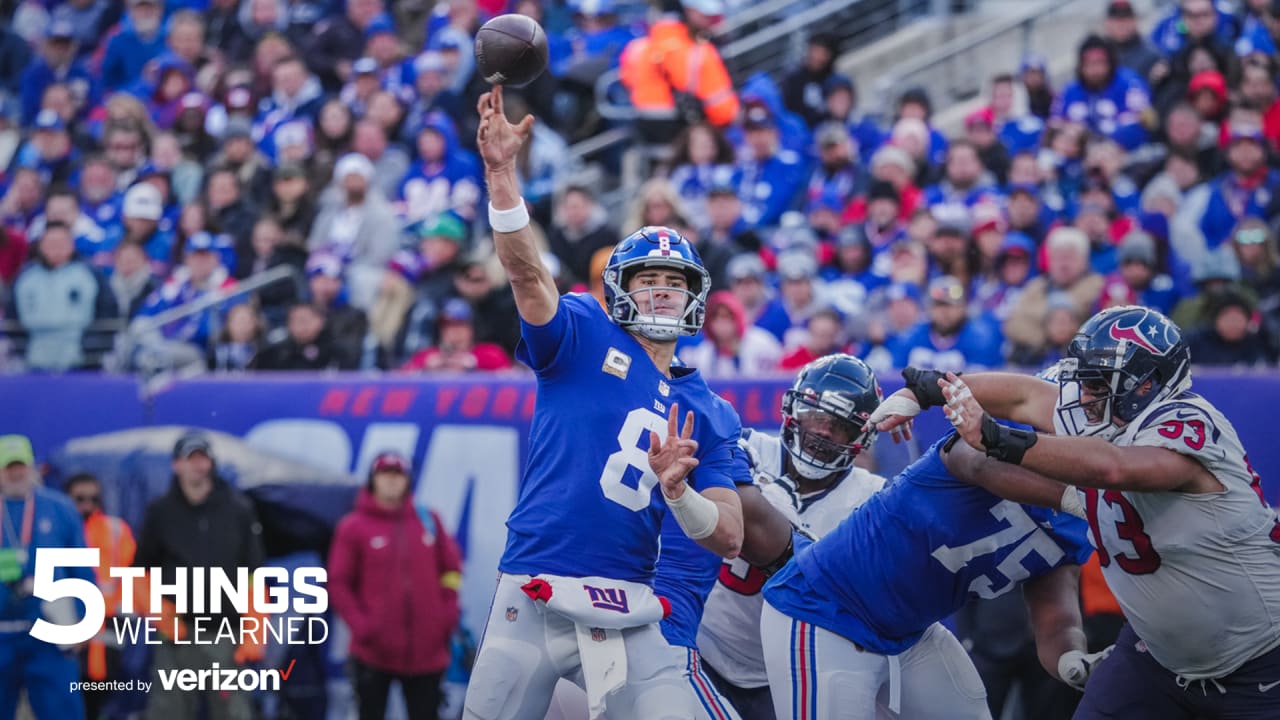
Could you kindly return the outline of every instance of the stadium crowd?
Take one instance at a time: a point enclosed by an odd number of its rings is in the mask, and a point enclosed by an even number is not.
[[[1274,220],[1280,207],[1280,97],[1276,82],[1276,2],[1249,0],[1235,10],[1209,0],[1178,0],[1147,38],[1129,1],[1109,2],[1100,32],[1080,44],[1075,77],[1054,89],[1044,58],[1028,57],[988,83],[989,104],[965,117],[963,133],[948,137],[931,123],[932,100],[919,89],[902,89],[890,118],[863,113],[854,80],[833,71],[840,44],[828,35],[811,36],[802,62],[782,77],[731,78],[705,34],[726,10],[723,0],[660,0],[643,25],[606,0],[450,0],[431,7],[424,28],[381,0],[29,1],[21,3],[0,32],[0,225],[0,304],[9,370],[128,369],[162,366],[191,372],[301,369],[498,370],[509,368],[518,330],[514,306],[484,228],[486,195],[474,146],[476,99],[487,85],[475,75],[472,37],[485,18],[507,10],[534,15],[550,33],[551,70],[507,102],[509,114],[539,118],[520,166],[523,189],[546,240],[544,257],[562,288],[601,293],[599,274],[610,247],[624,234],[644,224],[675,226],[697,243],[715,282],[704,333],[681,346],[680,357],[712,376],[751,376],[791,370],[841,348],[876,367],[1042,365],[1057,359],[1081,321],[1099,308],[1139,302],[1170,314],[1192,337],[1197,364],[1271,365],[1280,347],[1280,280]],[[616,67],[639,113],[637,138],[669,147],[624,214],[610,217],[566,149],[609,124],[593,111],[593,79]],[[282,265],[297,277],[176,318],[171,310]],[[156,317],[153,321],[113,348],[113,335],[127,322]]]

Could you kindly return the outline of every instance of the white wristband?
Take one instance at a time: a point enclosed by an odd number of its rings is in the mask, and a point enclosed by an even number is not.
[[[718,524],[719,512],[717,504],[696,492],[688,486],[682,495],[674,500],[662,494],[681,529],[693,540],[701,540],[713,534]]]
[[[1060,504],[1061,511],[1083,519],[1087,519],[1084,506],[1080,498],[1080,494],[1076,487],[1068,485],[1063,494]]]
[[[518,231],[528,226],[530,222],[530,217],[524,202],[520,202],[517,206],[506,210],[498,210],[489,202],[488,213],[490,226],[494,232],[511,233]]]

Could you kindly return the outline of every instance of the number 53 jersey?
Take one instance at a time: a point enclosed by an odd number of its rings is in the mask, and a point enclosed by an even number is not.
[[[543,573],[577,577],[594,576],[650,584],[659,548],[659,530],[667,509],[648,461],[650,430],[666,440],[670,407],[678,402],[682,428],[686,411],[694,411],[693,439],[697,441],[698,467],[691,473],[690,484],[699,491],[712,487],[734,488],[733,475],[748,472],[737,442],[741,429],[738,415],[728,403],[710,391],[700,373],[688,368],[673,368],[670,379],[657,369],[635,337],[611,321],[590,295],[572,294],[561,297],[555,317],[542,327],[521,322],[522,336],[516,355],[537,375],[537,397],[531,426],[528,451],[517,502],[507,522],[508,540],[499,568],[504,573],[533,575]]]
[[[930,625],[953,614],[972,596],[991,598],[1004,594],[1023,582],[1065,564],[1082,564],[1091,554],[1084,521],[1066,514],[1006,501],[981,488],[961,482],[948,472],[939,453],[945,437],[841,522],[836,529],[801,552],[764,587],[765,599],[782,613],[839,634],[867,650],[884,655],[898,655],[915,644]]]
[[[1225,677],[1250,659],[1280,645],[1280,528],[1274,511],[1263,502],[1259,476],[1253,470],[1233,426],[1213,405],[1193,393],[1186,392],[1152,407],[1115,434],[1110,441],[1120,447],[1157,446],[1194,458],[1222,484],[1223,491],[1201,494],[1080,489],[1104,577],[1137,635],[1161,666],[1189,680]]]

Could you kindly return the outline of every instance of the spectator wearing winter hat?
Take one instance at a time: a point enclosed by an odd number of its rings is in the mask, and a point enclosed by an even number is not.
[[[783,344],[784,350],[789,351],[799,346],[803,340],[805,324],[812,313],[826,305],[823,284],[818,275],[819,266],[813,248],[802,246],[782,252],[777,259],[777,273],[779,281],[779,294],[768,303],[755,324],[769,331]]]
[[[244,195],[250,198],[265,198],[269,195],[272,174],[270,161],[259,149],[254,140],[252,127],[248,121],[240,118],[234,118],[228,121],[224,132],[221,152],[211,158],[207,164],[211,168],[223,168],[231,170]]]
[[[351,75],[338,94],[339,99],[350,108],[355,117],[363,117],[367,111],[369,99],[382,88],[379,64],[374,58],[365,56],[358,59],[353,63]]]
[[[1129,233],[1120,244],[1117,251],[1118,269],[1106,278],[1099,304],[1104,308],[1116,305],[1141,305],[1153,308],[1165,314],[1171,313],[1179,298],[1178,291],[1172,278],[1160,269],[1156,240],[1149,234],[1138,229]]]
[[[917,165],[908,152],[898,146],[886,145],[876,152],[871,161],[870,170],[872,181],[869,191],[875,188],[875,181],[882,181],[891,186],[897,199],[898,219],[905,225],[921,205],[923,193],[915,183]],[[857,222],[857,201],[847,208],[845,219],[851,222]],[[881,197],[889,197],[881,189]]]
[[[747,152],[735,168],[739,176],[739,194],[743,201],[743,219],[753,227],[770,227],[778,225],[783,213],[792,209],[799,198],[805,181],[805,165],[803,159],[794,152],[780,147],[777,123],[768,105],[761,101],[748,103],[743,109],[743,126]]]
[[[1006,235],[996,262],[996,278],[994,284],[977,286],[972,296],[977,309],[988,314],[1003,325],[1016,305],[1023,289],[1033,276],[1033,258],[1037,250],[1035,242],[1024,234],[1010,231]]]
[[[1004,324],[1004,335],[1010,342],[1025,347],[1032,353],[1041,352],[1045,346],[1044,323],[1047,311],[1048,296],[1055,291],[1065,292],[1071,296],[1082,316],[1089,316],[1099,297],[1105,279],[1089,268],[1089,239],[1081,230],[1070,227],[1059,227],[1050,233],[1046,242],[1047,272],[1031,280],[1022,292],[1015,307]]]
[[[1250,288],[1241,282],[1241,269],[1234,253],[1216,252],[1203,255],[1191,265],[1191,276],[1195,292],[1187,295],[1175,307],[1169,318],[1187,333],[1201,329],[1211,324],[1213,302],[1229,292],[1244,296],[1252,303],[1256,303],[1256,297]]]
[[[35,169],[46,186],[57,183],[76,183],[79,167],[79,153],[73,145],[65,124],[61,117],[53,110],[45,109],[37,113],[30,141],[19,148],[13,163],[14,168],[26,167]]]
[[[424,119],[415,139],[416,158],[411,167],[406,159],[398,176],[404,179],[396,184],[394,195],[404,202],[406,217],[411,220],[427,219],[443,212],[452,211],[468,222],[475,221],[478,204],[483,194],[475,168],[461,153],[452,121],[442,113],[436,113]],[[400,157],[405,158],[402,151],[396,150]]]
[[[288,27],[288,20],[284,4],[278,0],[250,0],[236,4],[238,8],[234,19],[230,24],[233,29],[226,31],[221,43],[215,46],[222,48],[230,62],[243,63],[249,60],[253,53],[253,49],[262,38],[271,33],[285,33]],[[294,41],[298,38],[289,38]]]
[[[450,117],[459,117],[461,105],[458,96],[449,89],[449,79],[443,57],[438,51],[427,50],[412,60],[413,78],[413,90],[405,116],[401,141],[411,146],[427,117],[436,112],[441,112]]]
[[[418,252],[424,263],[423,273],[418,282],[421,290],[440,304],[451,294],[452,279],[458,270],[469,247],[469,235],[467,227],[455,213],[446,212],[417,224]]]
[[[844,124],[848,129],[851,137],[856,144],[860,160],[865,165],[869,165],[873,154],[879,149],[885,138],[885,133],[873,119],[859,110],[857,88],[852,78],[839,74],[831,74],[823,84],[824,112],[824,120]]]
[[[781,344],[772,333],[748,322],[747,311],[738,298],[730,291],[720,290],[711,294],[707,301],[706,318],[702,331],[703,338],[700,343],[682,348],[679,353],[681,360],[709,378],[737,378],[765,376],[776,372],[783,354]]]
[[[73,100],[78,111],[91,107],[97,102],[99,93],[98,83],[91,73],[77,57],[77,47],[75,27],[66,21],[55,21],[50,23],[35,60],[26,66],[21,73],[21,121],[23,125],[30,125],[35,121],[46,89],[55,83],[68,85],[72,91]]]
[[[852,225],[841,229],[835,239],[832,263],[822,271],[822,276],[827,285],[832,303],[847,314],[857,314],[861,308],[850,306],[864,303],[868,295],[889,282],[887,275],[883,271],[884,262],[878,270],[873,248],[866,234],[864,226]]]
[[[1257,313],[1253,302],[1244,295],[1232,292],[1226,292],[1212,301],[1208,307],[1210,322],[1206,327],[1191,333],[1188,341],[1193,362],[1200,365],[1217,366],[1255,367],[1274,365],[1275,355],[1257,321]]]
[[[104,242],[104,249],[113,249],[119,244],[127,242],[137,244],[144,248],[151,263],[153,271],[160,275],[167,273],[169,263],[173,253],[174,236],[171,228],[161,228],[164,211],[162,193],[151,183],[137,183],[125,193],[121,209],[122,223],[107,228],[107,238]]]
[[[869,180],[866,170],[860,164],[855,146],[846,126],[840,123],[828,123],[819,127],[816,136],[817,151],[819,163],[810,176],[807,191],[808,210],[812,209],[826,197],[833,197],[838,205],[837,214],[856,196],[865,194]]]
[[[963,284],[953,276],[939,276],[928,285],[928,319],[889,343],[895,367],[925,366],[958,372],[969,368],[998,367],[1004,363],[1000,350],[1002,339],[994,324],[981,317],[971,318],[968,311],[968,298]]]
[[[965,117],[965,137],[976,149],[979,161],[992,175],[996,184],[1002,185],[1006,183],[1010,163],[1009,152],[996,132],[994,114],[989,107],[974,111]]]
[[[372,162],[363,155],[352,153],[342,157],[335,166],[333,182],[321,195],[318,213],[306,246],[311,250],[326,248],[349,264],[348,281],[352,304],[359,308],[367,308],[372,305],[378,281],[388,261],[400,246],[400,231],[391,206],[380,190],[373,184],[374,170]]]
[[[349,305],[345,293],[342,262],[336,257],[319,252],[310,258],[306,265],[309,301],[321,309],[327,317],[327,324],[335,352],[342,358],[340,364],[344,367],[358,367],[363,343],[369,327],[368,317],[364,312]]]
[[[375,65],[374,73],[382,89],[389,92],[400,101],[408,102],[412,97],[412,64],[406,61],[406,52],[397,30],[392,23],[376,22],[369,26],[365,35],[364,56],[374,61]]]
[[[1126,149],[1133,150],[1147,141],[1147,134],[1140,117],[1151,107],[1150,91],[1145,81],[1127,68],[1119,65],[1115,48],[1100,36],[1092,35],[1083,41],[1079,49],[1076,80],[1066,86],[1054,106],[1053,114],[1055,118],[1083,124],[1092,132],[1114,140]]]
[[[743,307],[748,324],[755,325],[769,304],[772,294],[766,282],[767,270],[762,258],[756,252],[744,252],[736,255],[727,264],[725,273],[728,287]]]
[[[383,718],[386,714],[390,685],[398,681],[410,718],[436,718],[441,701],[440,679],[450,663],[450,639],[460,616],[458,600],[462,563],[459,550],[436,513],[414,502],[412,468],[408,459],[395,452],[379,453],[371,465],[367,485],[359,491],[353,511],[342,518],[336,528],[328,562],[329,588],[335,611],[351,629],[352,676],[361,718]]]
[[[122,21],[120,31],[107,41],[101,67],[103,83],[107,91],[118,91],[135,82],[140,78],[147,63],[164,52],[166,47],[162,30],[163,4],[155,0],[129,0],[126,15],[127,22]]]
[[[501,347],[492,343],[476,343],[476,330],[473,310],[465,300],[454,298],[443,305],[438,319],[437,340],[435,345],[415,353],[401,369],[407,371],[431,371],[460,372],[505,370],[511,368],[511,359]]]
[[[1037,55],[1029,55],[1021,62],[1018,75],[1028,99],[1028,104],[1031,115],[1042,120],[1048,120],[1051,116],[1052,108],[1056,95],[1050,83],[1047,60],[1043,56]]]

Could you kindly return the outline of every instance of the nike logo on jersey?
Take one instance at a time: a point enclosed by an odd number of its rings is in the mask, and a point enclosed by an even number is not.
[[[1268,684],[1259,683],[1259,691],[1262,693],[1266,693],[1277,686],[1280,685],[1280,681],[1276,681]]]

